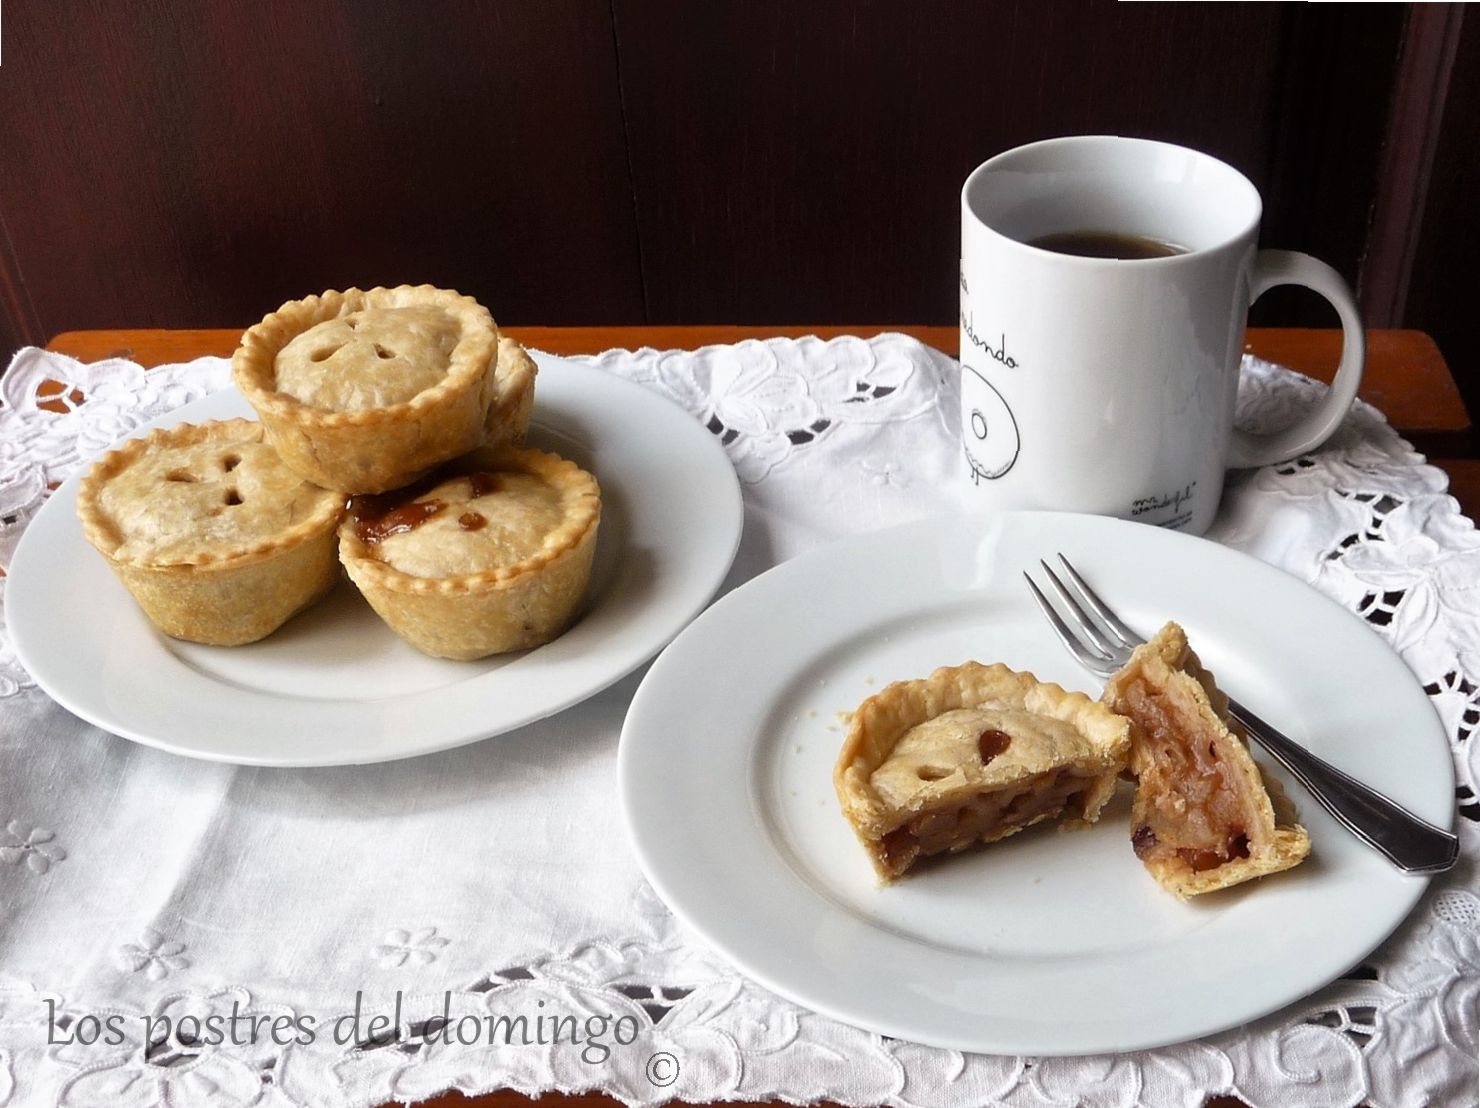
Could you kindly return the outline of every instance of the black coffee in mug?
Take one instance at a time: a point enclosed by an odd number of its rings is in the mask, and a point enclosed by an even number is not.
[[[1187,253],[1187,248],[1145,236],[1093,230],[1081,230],[1048,234],[1029,240],[1028,245],[1056,253],[1093,258],[1135,260],[1169,257]]]

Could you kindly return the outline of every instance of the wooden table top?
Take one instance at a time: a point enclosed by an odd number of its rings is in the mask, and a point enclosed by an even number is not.
[[[1472,519],[1480,514],[1480,461],[1469,461],[1473,445],[1471,420],[1445,360],[1430,336],[1414,330],[1369,330],[1368,363],[1359,395],[1384,413],[1392,425],[1451,476],[1451,489]],[[587,327],[509,326],[503,329],[524,344],[554,354],[598,353],[613,348],[687,349],[768,337],[871,335],[886,331],[903,332],[953,356],[959,351],[956,327],[875,324],[854,326],[654,325]],[[216,329],[116,329],[63,332],[52,339],[47,348],[90,362],[110,357],[126,357],[146,366],[185,361],[204,355],[228,356],[238,344],[241,328]],[[1246,348],[1254,354],[1329,383],[1338,359],[1341,333],[1336,329],[1257,328],[1249,330]]]
[[[1360,395],[1377,408],[1422,451],[1459,456],[1468,452],[1471,421],[1445,360],[1431,338],[1422,332],[1407,330],[1368,331],[1368,362]],[[502,329],[528,346],[554,354],[596,353],[613,348],[689,349],[765,337],[872,335],[887,331],[903,332],[953,356],[958,353],[958,331],[954,326],[876,325],[785,326],[719,325],[576,327],[508,326]],[[126,329],[66,332],[56,336],[47,347],[88,362],[121,355],[147,366],[182,361],[206,354],[229,355],[238,344],[241,329],[171,330]],[[1330,380],[1338,360],[1341,332],[1333,329],[1273,328],[1248,331],[1248,351],[1324,381]]]
[[[1415,330],[1368,331],[1368,361],[1360,396],[1385,414],[1390,423],[1450,476],[1451,490],[1472,519],[1480,515],[1480,459],[1470,459],[1472,423],[1444,359],[1431,337]],[[954,356],[958,350],[958,333],[955,327],[896,325],[778,327],[768,326],[702,325],[589,327],[508,326],[502,329],[528,346],[554,354],[598,353],[613,348],[695,349],[702,346],[769,337],[872,335],[887,331],[903,332]],[[54,337],[47,348],[87,361],[123,356],[147,366],[186,361],[205,354],[227,356],[237,347],[241,329],[165,330],[153,328],[65,332]],[[1329,383],[1339,356],[1340,331],[1320,329],[1250,329],[1246,348],[1249,352]],[[527,1108],[537,1102],[515,1092],[499,1091],[472,1098],[453,1091],[423,1103],[425,1108]],[[551,1095],[537,1098],[544,1108],[620,1108],[618,1102],[603,1094]],[[1207,1108],[1235,1108],[1242,1103],[1234,1098],[1214,1097]]]

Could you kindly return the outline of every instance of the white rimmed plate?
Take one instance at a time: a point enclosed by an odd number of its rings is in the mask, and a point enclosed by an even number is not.
[[[848,540],[785,563],[723,598],[680,635],[653,665],[634,698],[621,738],[620,792],[631,838],[647,878],[676,914],[756,981],[798,1003],[859,1026],[920,1043],[979,1052],[1048,1055],[1124,1051],[1191,1039],[1245,1022],[1297,1001],[1359,963],[1409,913],[1428,881],[1400,873],[1338,826],[1297,785],[1288,787],[1315,844],[1311,858],[1291,872],[1185,904],[1159,889],[1130,851],[1124,790],[1095,827],[1078,833],[1042,828],[925,869],[894,887],[880,888],[835,799],[830,774],[847,725],[837,717],[886,684],[970,659],[1002,662],[1093,694],[1100,685],[1069,659],[1031,602],[1020,573],[1062,550],[1132,625],[1146,632],[1175,617],[1224,688],[1315,751],[1440,826],[1452,824],[1454,773],[1441,723],[1412,674],[1371,628],[1297,579],[1226,547],[1148,526],[1073,514],[1007,513],[993,517],[937,518]]]
[[[587,610],[578,623],[554,642],[524,653],[474,662],[452,662],[424,656],[392,634],[345,580],[322,602],[259,643],[229,649],[174,641],[155,631],[82,534],[75,515],[77,476],[61,485],[29,525],[10,565],[5,606],[9,631],[20,661],[48,694],[79,717],[127,738],[181,755],[242,764],[298,766],[364,763],[416,756],[489,737],[559,711],[605,688],[649,659],[704,607],[721,583],[737,551],[743,517],[738,481],[723,448],[691,415],[656,393],[598,369],[541,355],[530,444],[569,457],[598,476],[603,492],[603,514]],[[230,390],[184,406],[149,426],[253,415],[240,394]]]

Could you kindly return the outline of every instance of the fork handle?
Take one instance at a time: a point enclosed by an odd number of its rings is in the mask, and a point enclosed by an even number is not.
[[[1436,873],[1452,868],[1458,857],[1458,837],[1416,816],[1293,741],[1244,706],[1230,700],[1229,712],[1279,764],[1301,782],[1327,811],[1354,834],[1386,856],[1403,871],[1414,873]]]

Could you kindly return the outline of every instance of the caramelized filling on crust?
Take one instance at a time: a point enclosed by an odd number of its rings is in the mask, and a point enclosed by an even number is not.
[[[401,490],[380,494],[364,494],[350,499],[349,515],[357,538],[382,559],[409,573],[431,577],[473,571],[530,557],[542,547],[546,535],[564,519],[561,493],[534,474],[512,471],[504,473],[481,472],[459,475],[435,474]]]
[[[421,481],[393,493],[356,496],[338,533],[340,559],[353,582],[385,622],[416,648],[437,657],[468,660],[539,646],[562,632],[579,613],[591,571],[600,516],[600,489],[594,477],[569,461],[536,450],[500,447],[467,454]]]

